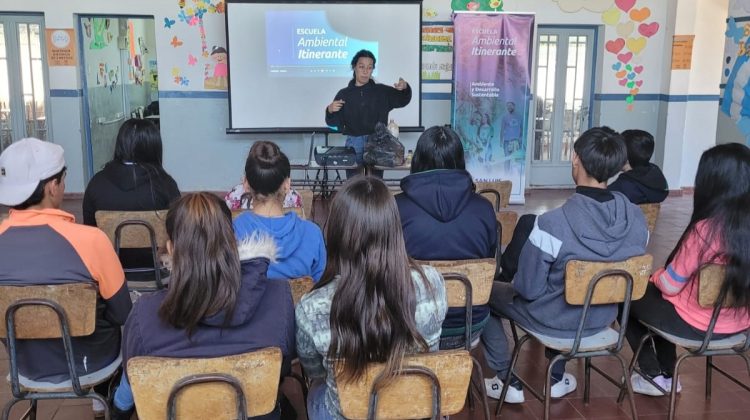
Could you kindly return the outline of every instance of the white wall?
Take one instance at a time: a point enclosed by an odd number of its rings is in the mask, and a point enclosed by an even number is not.
[[[184,191],[202,189],[225,190],[239,179],[245,154],[253,140],[261,138],[276,140],[291,158],[307,157],[308,137],[299,134],[270,136],[224,135],[228,120],[227,99],[223,92],[204,90],[202,82],[203,67],[211,62],[201,55],[201,40],[197,28],[180,21],[178,1],[122,0],[36,0],[32,2],[12,2],[3,0],[2,10],[16,12],[44,12],[46,28],[77,28],[76,14],[154,15],[156,25],[155,44],[160,79],[162,128],[165,151],[165,166]],[[594,107],[600,110],[593,122],[621,129],[639,127],[680,137],[670,145],[659,139],[661,153],[667,161],[677,155],[690,162],[698,158],[695,150],[704,146],[702,139],[710,138],[703,134],[682,138],[683,134],[704,128],[695,117],[706,111],[700,106],[677,114],[692,118],[691,124],[676,128],[677,121],[663,122],[665,102],[658,96],[673,93],[670,79],[675,73],[663,70],[669,68],[672,30],[667,27],[677,0],[637,0],[636,8],[649,7],[652,15],[646,22],[656,21],[662,25],[658,33],[648,39],[646,47],[633,61],[644,66],[642,86],[631,111],[627,111],[623,97],[628,92],[617,83],[611,68],[617,58],[605,52],[603,42],[596,51],[602,58],[596,95],[603,95]],[[52,140],[64,146],[69,169],[68,192],[82,192],[84,188],[84,150],[81,120],[82,98],[53,97],[51,101]],[[505,1],[507,11],[531,11],[537,13],[537,23],[541,25],[601,25],[604,42],[618,37],[616,27],[603,24],[601,11],[580,10],[575,13],[563,13],[557,4],[566,0]],[[693,19],[696,32],[696,58],[698,49],[715,63],[715,38],[725,31],[721,16],[726,14],[726,0],[685,0],[701,8],[700,16]],[[714,69],[711,63],[694,59],[696,77],[688,76],[689,93],[718,94],[718,83],[711,80]],[[422,119],[425,126],[450,123],[450,100],[423,100]],[[82,88],[77,67],[55,67],[50,69],[50,88],[54,90],[77,90]],[[224,15],[207,13],[204,20],[207,47],[224,44]],[[691,165],[670,171],[670,186],[683,186]],[[440,16],[449,16],[450,0],[427,0],[424,8],[434,8]],[[174,70],[191,80],[189,86],[174,84]],[[407,147],[412,149],[418,135],[406,132],[403,139]],[[197,55],[198,63],[192,67],[187,61],[188,53]],[[184,43],[175,49],[170,43],[175,35]],[[170,30],[164,27],[165,18],[176,21]],[[186,8],[194,6],[195,2],[187,1]],[[678,22],[691,20],[681,17]],[[342,141],[339,135],[334,141]]]

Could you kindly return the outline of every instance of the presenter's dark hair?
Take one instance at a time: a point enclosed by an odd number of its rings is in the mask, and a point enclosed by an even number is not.
[[[647,131],[636,129],[629,130],[626,130],[621,133],[626,145],[628,162],[632,168],[638,167],[647,166],[653,154],[654,148],[654,137]]]
[[[374,69],[376,63],[376,59],[374,55],[371,51],[363,49],[356,53],[351,61],[351,68],[354,70],[360,58],[368,58],[372,59],[373,63],[373,67]],[[356,75],[353,71],[353,78],[356,78]]]
[[[175,328],[185,329],[189,337],[203,318],[223,312],[225,325],[229,322],[236,305],[241,281],[240,261],[233,229],[231,212],[223,201],[213,194],[204,192],[186,194],[173,204],[167,214],[166,223],[167,234],[172,244],[172,268],[169,287],[166,296],[159,309],[159,315],[162,320]]]
[[[290,163],[287,157],[275,143],[267,141],[257,141],[251,148],[245,163],[245,176],[254,195],[270,196],[278,192],[286,179],[290,177]]]
[[[122,163],[133,163],[141,165],[151,165],[157,168],[162,168],[162,141],[158,127],[150,121],[146,119],[137,119],[133,118],[125,121],[119,130],[117,135],[113,160]]]
[[[328,353],[345,381],[355,381],[363,376],[367,364],[372,362],[385,363],[384,376],[392,378],[406,353],[428,350],[428,345],[417,329],[415,318],[416,294],[410,271],[418,270],[426,287],[431,291],[421,268],[407,256],[399,214],[394,198],[382,180],[367,176],[358,176],[348,181],[336,195],[332,203],[325,231],[327,250],[327,264],[321,279],[314,288],[319,289],[339,278],[332,301],[330,313],[331,340]]]
[[[728,293],[733,298],[732,307],[745,311],[750,311],[750,210],[750,148],[737,142],[714,146],[702,154],[696,174],[692,216],[686,229],[668,258],[666,264],[671,263],[686,239],[696,228],[697,222],[707,221],[707,232],[701,239],[705,244],[719,243],[720,255],[707,255],[708,247],[704,248],[703,258],[708,261],[725,261],[725,278],[721,291],[721,297]],[[693,273],[691,280],[697,277],[697,273]]]
[[[587,174],[595,179],[599,182],[605,182],[621,170],[627,158],[627,153],[625,145],[621,135],[607,126],[592,128],[584,132],[574,143],[574,150]]]
[[[419,138],[416,146],[411,165],[411,173],[416,173],[438,169],[465,169],[465,162],[463,145],[459,136],[454,130],[446,126],[434,126],[427,129]]]

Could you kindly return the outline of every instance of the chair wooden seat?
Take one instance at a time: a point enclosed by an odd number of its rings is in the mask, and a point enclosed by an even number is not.
[[[661,336],[674,344],[680,347],[693,350],[699,349],[703,345],[703,340],[696,340],[684,338],[659,329],[645,322],[641,321],[645,326],[658,335]],[[706,348],[708,350],[722,350],[731,349],[743,345],[747,339],[747,335],[743,332],[721,339],[714,339],[709,342]]]
[[[130,359],[127,368],[128,377],[132,388],[139,420],[156,420],[167,419],[168,403],[171,394],[175,393],[176,419],[214,419],[237,418],[238,403],[235,391],[224,383],[203,383],[189,386],[180,390],[174,389],[175,385],[186,378],[193,378],[199,375],[224,375],[234,379],[240,384],[245,400],[248,417],[266,415],[275,409],[281,370],[282,356],[280,348],[267,348],[248,353],[214,358],[172,358],[141,356]]]
[[[590,336],[582,337],[580,343],[579,350],[583,352],[598,351],[612,346],[617,343],[618,337],[618,332],[610,327],[598,333]],[[543,346],[560,351],[565,352],[570,351],[573,347],[575,340],[574,338],[563,338],[553,337],[536,332],[517,323],[517,326],[527,333],[531,335],[540,342]]]
[[[436,376],[439,384],[440,406],[440,413],[433,413],[431,382],[422,377],[411,375],[399,376],[384,388],[378,392],[377,413],[370,412],[370,398],[376,382],[383,369],[382,364],[373,364],[368,367],[362,379],[356,382],[346,382],[336,379],[342,414],[349,419],[405,419],[432,418],[456,414],[462,410],[468,389],[472,366],[471,358],[467,350],[453,350],[407,356],[404,360],[401,368],[414,367],[424,367]]]
[[[58,383],[34,381],[19,375],[19,380],[22,392],[73,392],[73,387],[71,379]],[[118,357],[108,365],[97,371],[85,375],[79,376],[80,386],[83,388],[91,388],[110,379],[120,367],[122,362],[122,358],[120,354]]]
[[[293,299],[294,305],[296,306],[304,295],[309,292],[313,288],[314,284],[313,280],[310,276],[300,277],[301,278],[290,279],[289,282],[291,292]]]

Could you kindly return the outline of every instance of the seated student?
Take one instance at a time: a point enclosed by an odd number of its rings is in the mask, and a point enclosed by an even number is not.
[[[127,360],[136,356],[157,356],[179,358],[204,358],[238,354],[268,347],[280,347],[285,361],[282,370],[282,377],[289,371],[291,360],[294,356],[294,309],[288,282],[268,281],[266,274],[269,263],[274,258],[275,246],[270,237],[256,236],[237,245],[231,223],[233,217],[220,198],[210,193],[189,193],[174,203],[167,214],[166,225],[169,241],[167,247],[173,262],[171,280],[168,289],[144,295],[137,301],[125,326],[123,334],[123,366],[127,366]],[[129,419],[135,404],[126,374],[114,396],[115,419]],[[269,418],[279,418],[278,410]]]
[[[251,148],[245,164],[245,189],[253,194],[253,207],[251,211],[244,212],[234,220],[234,226],[238,240],[243,240],[257,233],[266,233],[273,237],[278,248],[275,262],[271,263],[268,272],[269,278],[287,279],[305,276],[311,276],[316,282],[320,279],[326,264],[326,251],[321,230],[315,223],[301,219],[293,212],[284,213],[283,208],[283,201],[291,185],[289,160],[276,144],[266,141],[257,141]]]
[[[697,299],[697,279],[700,268],[707,263],[725,264],[726,275],[723,287],[734,299],[731,307],[722,309],[716,322],[713,337],[719,339],[747,329],[750,324],[750,266],[750,179],[750,149],[742,144],[732,143],[715,146],[702,154],[696,174],[693,212],[688,226],[668,258],[666,266],[654,272],[644,297],[632,303],[626,336],[634,351],[646,330],[638,320],[642,320],[666,332],[693,340],[703,340],[712,314],[712,308],[699,307]],[[672,376],[676,359],[676,346],[655,335],[652,341],[648,341],[639,356],[638,363],[644,374],[669,392],[672,385]],[[633,390],[638,393],[657,396],[663,393],[636,373],[632,376]],[[677,392],[681,388],[678,381]]]
[[[379,179],[361,176],[350,179],[334,197],[326,230],[328,249],[328,263],[323,277],[296,307],[297,330],[296,339],[299,358],[307,376],[313,383],[308,398],[308,414],[310,419],[342,419],[334,374],[337,369],[341,369],[344,380],[355,381],[361,378],[368,363],[385,363],[385,375],[392,376],[405,354],[438,350],[442,322],[446,312],[447,302],[442,276],[432,267],[415,265],[407,255],[395,203],[385,184]]]
[[[401,220],[408,256],[420,260],[455,260],[489,258],[494,257],[498,242],[495,212],[490,202],[474,192],[475,187],[470,174],[465,169],[463,146],[457,133],[447,127],[435,126],[426,130],[419,138],[412,161],[411,174],[401,180],[402,193],[395,196]],[[440,347],[444,349],[463,347],[465,311],[460,308],[450,308],[444,324]],[[485,305],[473,309],[473,339],[478,338],[489,316],[489,308]]]
[[[572,259],[588,261],[620,261],[645,253],[647,241],[647,226],[642,212],[621,193],[606,191],[606,181],[622,167],[626,158],[625,146],[620,135],[607,127],[598,127],[587,130],[575,141],[572,159],[572,175],[577,191],[561,207],[550,211],[532,220],[532,227],[527,240],[515,242],[523,244],[512,283],[496,282],[493,287],[490,305],[493,314],[482,335],[488,364],[498,375],[485,380],[488,397],[498,399],[502,390],[502,379],[507,374],[511,356],[500,316],[511,319],[537,332],[554,337],[571,338],[575,336],[582,310],[580,306],[567,305],[564,295],[564,275],[566,263]],[[615,319],[618,311],[617,304],[591,306],[584,335],[593,335],[608,327]],[[553,367],[551,396],[558,399],[576,389],[575,377],[565,372],[565,362],[559,362]],[[524,394],[516,378],[512,382],[505,401],[511,403],[524,402]]]
[[[654,137],[649,133],[642,130],[624,130],[621,135],[624,139],[627,150],[627,162],[624,166],[621,175],[607,188],[611,191],[618,191],[626,195],[633,204],[659,203],[665,200],[668,195],[668,187],[667,182],[660,168],[656,165],[650,162],[654,149]]]
[[[180,197],[180,192],[175,181],[162,167],[162,143],[159,130],[151,121],[140,119],[131,119],[124,122],[118,132],[113,159],[99,172],[93,176],[86,188],[83,201],[83,221],[85,225],[96,226],[95,212],[99,210],[138,211],[167,209],[171,203]],[[126,249],[119,250],[124,268],[145,267],[154,266],[150,249]]]
[[[92,374],[119,364],[120,344],[120,326],[124,324],[131,307],[131,303],[121,265],[107,236],[97,228],[75,224],[74,216],[60,209],[64,196],[66,167],[61,146],[32,138],[28,138],[13,143],[0,154],[0,204],[12,207],[7,218],[0,225],[0,283],[7,285],[51,284],[72,283],[95,283],[99,293],[95,331],[89,336],[71,338],[76,358],[76,369],[79,375]],[[59,383],[69,379],[68,367],[61,340],[20,340],[17,347],[19,367],[22,383],[33,381]],[[104,407],[94,399],[95,414],[103,414]],[[106,384],[98,392],[106,396]]]

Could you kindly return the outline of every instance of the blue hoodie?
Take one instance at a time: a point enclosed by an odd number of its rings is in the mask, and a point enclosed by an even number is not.
[[[310,276],[317,282],[322,275],[326,262],[326,250],[321,230],[316,224],[299,218],[294,212],[290,212],[281,217],[268,217],[260,216],[250,211],[246,211],[234,220],[235,235],[240,242],[254,235],[252,234],[265,232],[273,237],[277,247],[275,262],[271,263],[268,270],[268,277],[274,279],[287,279]]]

